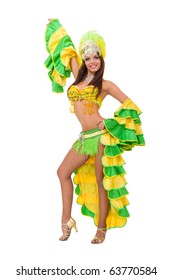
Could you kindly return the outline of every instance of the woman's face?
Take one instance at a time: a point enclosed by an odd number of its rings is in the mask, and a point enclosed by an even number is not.
[[[87,56],[85,60],[86,61],[84,61],[88,71],[89,72],[94,74],[95,73],[100,69],[101,63],[100,57],[96,54],[87,54]]]

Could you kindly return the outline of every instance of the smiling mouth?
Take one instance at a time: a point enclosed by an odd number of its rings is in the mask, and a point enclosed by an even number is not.
[[[97,68],[99,66],[95,65],[91,65],[90,68]]]

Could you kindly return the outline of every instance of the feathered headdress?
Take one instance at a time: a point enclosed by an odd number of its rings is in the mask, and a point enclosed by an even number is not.
[[[83,59],[84,61],[88,54],[99,54],[99,56],[103,56],[104,59],[106,55],[106,45],[104,40],[102,36],[95,31],[90,31],[86,33],[85,33],[83,37],[81,39],[79,46],[79,52],[82,59]]]

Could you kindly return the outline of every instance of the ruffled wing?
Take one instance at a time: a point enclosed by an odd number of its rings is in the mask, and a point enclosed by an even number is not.
[[[141,126],[141,121],[139,116],[142,112],[132,100],[128,98],[125,101],[118,109],[114,114],[114,119],[108,119],[104,121],[105,125],[105,126],[108,131],[118,142],[118,146],[122,151],[126,150],[126,151],[130,150],[135,146],[141,146],[145,145],[145,142]]]
[[[52,82],[52,91],[57,92],[55,93],[60,93],[64,91],[63,88],[66,84],[66,78],[70,77],[71,72],[70,61],[72,57],[76,57],[80,65],[80,58],[78,54],[70,37],[60,23],[58,19],[52,19],[48,25],[45,34],[46,48],[49,54],[48,58],[47,59],[44,64],[49,70],[48,75],[50,79]]]

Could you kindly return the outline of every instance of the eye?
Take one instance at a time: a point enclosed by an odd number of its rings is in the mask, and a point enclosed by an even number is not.
[[[90,58],[88,56],[85,60],[85,61],[89,61]]]

